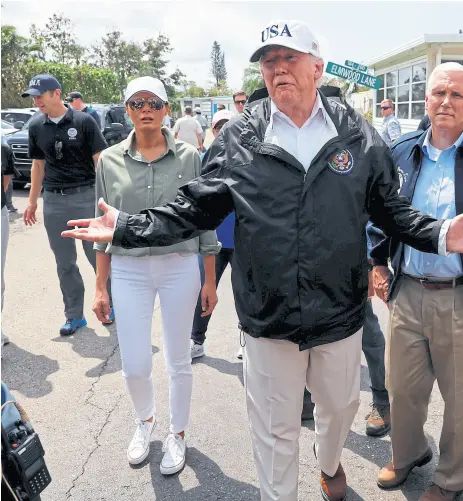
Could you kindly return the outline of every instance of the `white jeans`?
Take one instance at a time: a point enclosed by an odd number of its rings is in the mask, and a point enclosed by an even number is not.
[[[132,257],[124,256],[112,256],[111,268],[112,294],[117,321],[117,330],[121,355],[123,375],[138,418],[145,420],[156,414],[155,398],[152,377],[152,321],[155,299],[158,292],[162,313],[164,352],[169,380],[170,412],[171,433],[179,433],[188,426],[192,389],[192,373],[190,349],[190,339],[193,317],[200,288],[200,278],[197,255],[182,257],[176,253],[163,256]]]
[[[246,337],[244,365],[247,406],[254,453],[260,485],[262,501],[298,501],[299,440],[304,386],[308,387],[315,405],[314,413],[315,425],[315,443],[319,468],[329,476],[333,476],[338,468],[343,446],[359,406],[362,330],[343,340],[318,346],[301,352],[297,344],[284,340]]]

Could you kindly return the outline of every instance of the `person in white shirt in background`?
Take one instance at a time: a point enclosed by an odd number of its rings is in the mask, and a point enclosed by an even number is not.
[[[208,122],[205,117],[204,118],[201,114],[201,110],[198,106],[194,111],[195,111],[195,118],[198,122],[200,125],[202,129],[202,135],[203,145],[205,140],[207,130],[209,126]]]
[[[192,115],[192,106],[186,106],[184,111],[186,115],[178,120],[177,121],[173,129],[175,139],[180,139],[196,147],[199,153],[201,153],[203,149],[202,129],[199,123]]]

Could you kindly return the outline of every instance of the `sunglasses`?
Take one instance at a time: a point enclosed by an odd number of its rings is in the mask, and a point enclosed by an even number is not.
[[[55,146],[55,155],[57,160],[61,160],[63,158],[63,154],[62,151],[63,145],[62,141],[55,141],[54,148]]]
[[[235,104],[239,104],[244,105],[247,103],[247,100],[238,100],[234,101]]]
[[[156,111],[160,111],[166,104],[161,100],[155,99],[156,98],[151,98],[147,100],[143,98],[138,98],[128,102],[129,107],[134,111],[140,111],[146,103],[152,109]]]
[[[381,107],[381,110],[387,110],[391,108],[390,106],[385,106],[387,107]]]

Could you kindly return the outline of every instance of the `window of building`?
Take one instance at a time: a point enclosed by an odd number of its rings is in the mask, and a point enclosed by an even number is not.
[[[375,116],[381,119],[381,101],[385,99],[391,99],[394,104],[395,112],[396,116],[401,119],[413,119],[420,120],[425,114],[426,67],[426,62],[421,62],[377,76],[382,80],[383,87],[376,91],[376,105]]]

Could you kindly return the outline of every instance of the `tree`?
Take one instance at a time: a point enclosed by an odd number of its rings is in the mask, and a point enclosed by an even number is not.
[[[45,30],[40,30],[34,25],[31,26],[31,35],[35,40],[40,60],[46,60],[47,54],[47,50],[51,52],[51,59],[58,63],[79,66],[83,61],[83,57],[87,49],[75,43],[75,36],[71,20],[62,14],[53,14],[49,19],[45,26]]]
[[[21,68],[21,64],[29,57],[30,49],[29,41],[25,38],[17,34],[15,26],[1,25],[1,63],[2,67],[1,80],[1,89],[2,101],[3,107],[7,103],[17,100],[20,92],[25,91],[22,87],[24,79]]]
[[[226,81],[227,75],[225,64],[225,57],[218,42],[214,40],[210,57],[211,63],[211,72],[215,80],[216,86],[219,86],[221,81]]]
[[[181,83],[182,87],[182,92],[179,93],[181,98],[182,97],[206,97],[206,90],[203,88],[197,85],[196,82],[183,80]]]
[[[217,84],[215,84],[207,90],[207,95],[212,97],[219,96],[225,96],[233,94],[233,92],[229,89],[227,84],[226,81],[222,80]]]
[[[244,70],[243,83],[243,89],[249,97],[257,89],[265,87],[265,84],[260,70],[260,66],[258,62],[252,63]]]
[[[97,45],[92,46],[93,52],[92,58],[97,66],[110,69],[115,73],[118,79],[120,96],[121,98],[131,76],[138,76],[139,69],[143,66],[143,51],[141,46],[134,42],[127,42],[122,39],[122,32],[115,30],[106,34]]]

